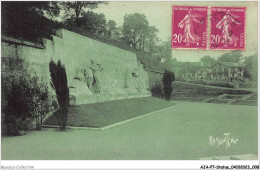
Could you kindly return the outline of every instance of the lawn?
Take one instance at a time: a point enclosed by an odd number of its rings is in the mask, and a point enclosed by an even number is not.
[[[69,107],[68,121],[67,126],[86,127],[94,127],[96,128],[103,127],[119,122],[146,114],[155,111],[176,105],[174,103],[170,102],[160,99],[152,97],[146,97],[144,98],[130,99],[106,102],[94,104],[89,104]],[[46,120],[45,125],[58,125],[57,121],[54,115]]]
[[[250,154],[258,155],[258,123],[257,106],[232,105],[190,102],[180,102],[177,106],[121,125],[101,131],[68,129],[62,132],[52,128],[29,132],[23,136],[7,137],[2,138],[2,149],[1,154],[3,160],[197,160],[202,157]],[[227,147],[223,144],[218,147],[209,145],[209,137],[220,138],[224,137],[223,133],[229,133],[230,138],[238,139],[238,142]]]

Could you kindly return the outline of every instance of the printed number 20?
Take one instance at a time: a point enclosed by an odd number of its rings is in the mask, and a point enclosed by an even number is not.
[[[181,43],[182,41],[182,35],[180,34],[176,35],[178,34],[173,34],[173,42],[175,43],[179,42],[177,43]]]
[[[221,37],[222,36],[216,35],[211,35],[212,40],[211,41],[212,44],[216,44],[214,43],[219,44]]]

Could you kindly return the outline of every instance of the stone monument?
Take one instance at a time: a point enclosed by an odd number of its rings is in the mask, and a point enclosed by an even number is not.
[[[64,64],[66,69],[70,91],[70,104],[75,105],[93,103],[116,100],[139,97],[151,96],[151,93],[147,90],[149,86],[148,83],[148,73],[143,69],[143,65],[138,61],[135,54],[107,44],[77,34],[64,29],[56,30],[56,35],[53,36],[53,40],[45,40],[45,53],[51,56],[54,61],[61,60],[62,64]]]

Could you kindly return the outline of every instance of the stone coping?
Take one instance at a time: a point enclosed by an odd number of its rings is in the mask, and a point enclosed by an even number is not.
[[[19,44],[27,46],[41,49],[45,49],[46,48],[42,45],[30,42],[17,39],[9,37],[3,36],[1,36],[1,41],[10,43]]]
[[[87,104],[98,103],[102,102],[118,100],[134,98],[146,97],[150,97],[151,95],[150,91],[145,93],[123,94],[104,94],[88,95],[80,95],[74,96],[76,95],[70,96],[70,105],[76,105]]]

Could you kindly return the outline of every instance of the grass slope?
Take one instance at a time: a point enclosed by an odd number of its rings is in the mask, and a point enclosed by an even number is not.
[[[83,105],[69,107],[69,111],[68,120],[67,126],[87,127],[102,127],[110,125],[119,122],[129,119],[155,111],[175,105],[174,103],[152,97],[144,97],[146,98],[129,99],[116,101],[112,101],[100,103]],[[58,124],[54,115],[46,120],[45,125],[58,125]]]

